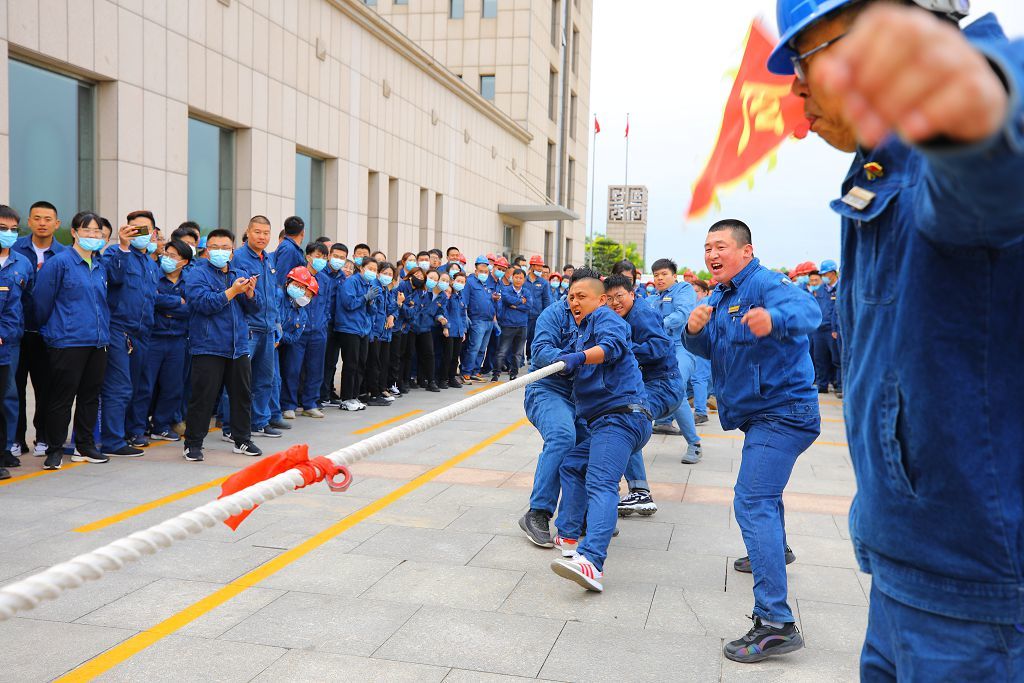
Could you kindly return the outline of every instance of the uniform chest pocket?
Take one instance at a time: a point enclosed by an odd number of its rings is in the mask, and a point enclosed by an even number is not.
[[[724,315],[725,335],[731,344],[754,344],[757,340],[748,326],[742,322],[743,317],[753,308],[758,305],[750,302],[735,301],[725,307]]]
[[[854,276],[855,290],[862,304],[883,305],[893,303],[896,288],[891,286],[897,261],[895,256],[900,248],[901,225],[896,215],[899,208],[900,185],[894,183],[888,186],[872,187],[877,193],[871,204],[863,211],[858,211],[838,200],[832,202],[832,208],[851,222],[847,236],[854,236],[854,262],[850,266]]]

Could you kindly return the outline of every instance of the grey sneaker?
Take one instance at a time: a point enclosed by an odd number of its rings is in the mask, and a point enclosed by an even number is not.
[[[800,649],[804,646],[801,633],[794,623],[787,623],[778,628],[763,623],[759,617],[753,616],[754,625],[744,636],[736,640],[726,643],[723,649],[726,657],[731,660],[741,663],[752,663],[764,660],[769,657],[790,653]]]
[[[681,460],[682,464],[695,464],[699,463],[702,457],[702,445],[698,443],[696,444],[689,444],[686,451]]]
[[[697,426],[710,422],[708,416],[705,414],[696,413],[694,416],[694,421]]]
[[[752,573],[749,556],[744,556],[734,561],[734,570],[743,573]],[[786,544],[785,551],[785,561],[786,565],[793,564],[796,560],[796,556],[792,549]]]
[[[654,425],[652,432],[654,434],[671,435],[675,435],[677,436],[681,434],[679,428],[671,424],[665,424],[661,425]]]
[[[554,543],[551,537],[549,528],[550,516],[544,511],[531,509],[525,513],[523,517],[519,519],[519,525],[531,542],[539,547],[548,548],[554,547]]]

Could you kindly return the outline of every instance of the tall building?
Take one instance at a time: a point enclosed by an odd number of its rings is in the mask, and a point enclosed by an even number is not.
[[[7,0],[0,18],[0,158],[0,199],[26,214],[30,203],[43,198],[57,204],[65,230],[76,210],[95,208],[117,225],[131,209],[150,208],[164,227],[195,219],[204,227],[243,228],[252,214],[266,214],[278,227],[289,214],[302,215],[312,236],[324,234],[350,243],[366,241],[393,257],[401,250],[455,244],[470,254],[497,250],[542,254],[549,260],[579,261],[583,257],[591,2],[585,0],[472,0],[468,3],[431,0],[378,0],[379,6],[348,0]]]

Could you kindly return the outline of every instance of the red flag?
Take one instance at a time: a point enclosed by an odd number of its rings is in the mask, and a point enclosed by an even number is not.
[[[595,114],[594,120],[595,134],[602,132],[598,120]]]
[[[629,118],[627,114],[627,121],[625,129],[625,133],[624,137],[628,139],[629,133]]]
[[[716,201],[717,191],[722,187],[734,184],[748,177],[765,157],[772,155],[779,145],[791,134],[801,139],[807,135],[809,125],[804,115],[802,100],[791,93],[792,76],[780,76],[772,74],[767,70],[766,61],[776,43],[756,19],[751,26],[743,58],[727,103],[719,136],[708,163],[693,190],[693,195],[687,218],[693,218],[707,211]]]

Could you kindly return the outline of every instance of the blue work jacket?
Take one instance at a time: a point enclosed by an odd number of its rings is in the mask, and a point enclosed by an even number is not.
[[[39,326],[35,314],[34,306],[31,299],[31,294],[35,279],[35,275],[42,266],[38,264],[37,257],[31,242],[32,235],[26,235],[19,238],[11,248],[11,252],[16,252],[24,257],[30,265],[32,273],[32,282],[25,291],[22,299],[26,331],[39,331]],[[43,256],[45,262],[54,256],[70,248],[61,244],[54,237],[49,248],[45,250]]]
[[[651,301],[658,313],[662,316],[664,329],[668,336],[674,340],[676,344],[682,345],[682,335],[691,313],[697,304],[696,294],[691,285],[684,282],[679,282],[662,292],[656,292]]]
[[[283,289],[279,289],[277,293],[277,300],[278,320],[281,330],[281,344],[290,345],[299,341],[306,331],[309,319],[309,309],[313,305],[312,301],[304,307],[299,307]]]
[[[1024,196],[1020,186],[1024,168],[1024,41],[1008,42],[993,15],[985,15],[964,31],[1006,83],[1011,98],[1004,128],[980,144],[909,147],[894,137],[875,150],[857,152],[841,190],[844,197],[855,185],[876,193],[872,202],[860,212],[837,199],[831,207],[842,216],[842,275],[837,302],[843,339],[844,409],[857,490],[850,514],[851,537],[862,569],[873,574],[873,586],[900,602],[953,618],[1007,624],[1024,624],[1024,397],[1019,389],[1024,360]],[[947,286],[951,273],[970,272],[972,287]],[[885,175],[869,181],[863,165],[880,162]]]
[[[71,247],[47,260],[38,272],[33,289],[34,312],[45,342],[50,348],[103,347],[110,345],[110,320],[107,299],[107,274],[99,252],[92,252],[92,267]]]
[[[524,284],[524,288],[529,288],[531,292],[529,318],[536,319],[540,314],[552,302],[550,284],[542,277],[537,277],[532,281],[529,275]]]
[[[378,291],[378,295],[371,303],[371,322],[370,341],[385,341],[386,331],[385,326],[387,317],[389,291],[380,285],[379,281],[375,281],[370,285]],[[388,341],[391,335],[387,335]]]
[[[212,355],[232,359],[236,359],[249,354],[250,332],[246,315],[265,305],[258,289],[253,300],[243,293],[229,300],[224,292],[241,276],[229,266],[226,273],[212,265],[208,259],[199,259],[195,268],[184,278],[185,299],[190,308],[189,331],[190,355]]]
[[[600,306],[582,320],[571,350],[581,352],[596,346],[601,346],[605,354],[604,362],[599,364],[583,365],[573,374],[573,393],[577,417],[588,421],[613,408],[634,404],[647,405],[647,398],[640,369],[631,349],[631,332],[629,324],[606,306]]]
[[[540,369],[549,365],[559,356],[574,350],[575,338],[578,332],[577,326],[569,310],[567,301],[563,301],[545,309],[537,320],[531,350],[530,367],[531,371]],[[572,382],[570,378],[556,373],[526,386],[526,394],[537,391],[552,391],[570,400],[572,392]]]
[[[152,336],[157,337],[181,337],[183,344],[188,334],[188,322],[190,315],[190,308],[187,303],[183,303],[185,292],[185,276],[181,274],[177,282],[173,282],[164,275],[158,280]]]
[[[815,300],[819,308],[821,314],[822,320],[818,328],[821,331],[831,332],[832,328],[832,317],[836,295],[834,290],[828,288],[826,284],[822,284],[817,290],[811,293]]]
[[[372,315],[374,302],[368,302],[365,297],[366,292],[372,285],[357,273],[346,279],[336,291],[333,327],[335,331],[364,337],[368,337],[371,331]]]
[[[335,291],[337,286],[338,280],[326,272],[327,267],[315,275],[318,286],[318,292],[306,307],[308,314],[308,319],[304,335],[326,339],[330,332],[333,313]]]
[[[281,300],[278,293],[283,291],[283,282],[279,285],[274,255],[265,251],[260,256],[246,243],[233,252],[230,267],[241,277],[258,276],[256,283],[256,291],[265,304],[256,311],[247,313],[247,321],[250,331],[258,333],[268,333],[274,328],[279,316],[277,307]],[[306,265],[304,257],[302,265]]]
[[[110,330],[144,338],[150,336],[153,325],[157,284],[161,270],[145,251],[130,246],[126,252],[116,244],[110,246],[103,252],[102,260],[107,276],[107,299],[110,316]]]
[[[719,284],[704,303],[713,308],[711,320],[696,336],[684,331],[684,343],[689,352],[711,360],[722,427],[727,430],[740,428],[753,417],[768,415],[818,414],[817,390],[813,386],[814,372],[809,350],[808,334],[817,329],[821,319],[820,312],[814,301],[799,289],[784,275],[761,266],[759,259],[755,258],[733,278],[731,285]],[[769,336],[758,339],[741,320],[752,308],[764,308],[771,314],[772,330]]]
[[[467,306],[463,298],[466,290],[464,288],[462,292],[453,292],[447,300],[444,313],[445,317],[448,321],[449,336],[454,339],[459,339],[468,332],[469,321],[467,310]]]
[[[413,288],[408,279],[402,279],[397,286],[392,291],[395,298],[396,315],[395,326],[393,333],[405,334],[409,332],[412,318],[412,308],[406,305],[411,298]],[[404,297],[403,304],[398,304],[397,297],[400,292]]]
[[[35,269],[34,264],[30,262],[21,254],[12,249],[5,264],[0,269],[0,366],[11,365],[11,348],[19,344],[25,330],[24,295],[31,286]]]
[[[485,283],[481,283],[474,273],[467,278],[466,286],[462,293],[467,307],[470,320],[475,321],[493,321],[496,314],[496,304],[492,296],[496,287],[496,283],[490,276]]]
[[[676,358],[674,340],[668,337],[663,328],[663,321],[661,317],[648,302],[641,298],[635,298],[633,306],[623,319],[630,325],[631,333],[632,351],[639,365],[645,383],[664,378],[678,372],[678,362]]]
[[[273,259],[273,265],[276,271],[274,278],[278,287],[283,288],[286,283],[288,273],[296,266],[306,266],[305,251],[294,240],[288,237],[284,237],[272,255]]]
[[[498,314],[498,321],[502,327],[523,327],[527,326],[532,303],[533,293],[529,284],[525,282],[520,291],[516,292],[514,285],[503,285],[500,290],[502,306]]]
[[[432,293],[424,289],[415,289],[407,297],[405,304],[408,310],[410,332],[416,334],[430,332],[434,326],[437,309]]]

